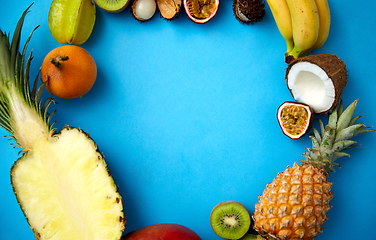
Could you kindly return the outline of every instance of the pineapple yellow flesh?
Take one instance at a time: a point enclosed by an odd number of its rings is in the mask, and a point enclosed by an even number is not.
[[[12,184],[18,200],[37,239],[72,240],[120,239],[124,226],[124,220],[121,196],[117,193],[117,188],[108,172],[106,164],[93,141],[83,132],[75,128],[64,128],[59,134],[50,139],[40,139],[33,144],[33,149],[17,161],[11,170]]]
[[[16,143],[22,150],[22,157],[15,162],[11,170],[11,178],[13,189],[19,204],[38,240],[119,240],[123,232],[125,223],[122,200],[105,162],[94,141],[86,134],[77,128],[65,127],[58,133],[54,133],[50,119],[54,112],[48,113],[48,108],[53,101],[51,97],[43,102],[41,98],[45,83],[38,85],[37,78],[31,91],[28,77],[31,56],[26,60],[25,51],[31,36],[27,39],[22,56],[19,52],[20,35],[24,19],[30,7],[25,10],[17,24],[11,43],[9,37],[0,30],[0,126],[9,132]]]

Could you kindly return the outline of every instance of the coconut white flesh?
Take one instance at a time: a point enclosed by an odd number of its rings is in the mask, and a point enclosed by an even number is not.
[[[240,11],[239,6],[238,4],[237,9],[238,15],[241,19],[245,21],[249,21],[249,19]]]
[[[317,65],[307,62],[300,62],[293,65],[290,70],[288,76],[288,87],[291,91],[293,96],[296,101],[307,104],[312,108],[315,113],[320,113],[325,111],[329,109],[332,105],[335,100],[335,88],[333,83],[324,70]]]

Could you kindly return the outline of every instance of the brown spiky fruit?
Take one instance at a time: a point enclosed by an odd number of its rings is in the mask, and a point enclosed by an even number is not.
[[[357,104],[357,99],[345,110],[343,110],[342,103],[330,113],[328,125],[325,127],[320,119],[321,134],[314,128],[311,137],[313,146],[306,151],[303,155],[305,158],[300,165],[296,163],[291,167],[287,167],[285,171],[279,173],[273,181],[267,185],[263,193],[259,198],[259,202],[255,206],[255,210],[253,217],[255,223],[254,228],[263,236],[269,240],[313,240],[316,236],[322,232],[324,223],[327,219],[327,213],[331,206],[329,205],[333,195],[331,191],[332,183],[326,181],[330,171],[334,171],[333,166],[340,166],[334,161],[343,156],[350,156],[342,151],[356,146],[356,142],[349,139],[360,134],[368,132],[375,131],[375,129],[371,129],[362,124],[355,124],[359,117],[352,118]]]

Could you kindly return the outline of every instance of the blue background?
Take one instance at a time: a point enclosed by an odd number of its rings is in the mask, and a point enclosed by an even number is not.
[[[232,14],[232,1],[222,0],[217,15],[205,25],[196,24],[189,19],[183,9],[177,19],[168,22],[157,14],[149,21],[142,24],[131,17],[130,7],[120,13],[108,13],[97,7],[97,20],[89,40],[81,46],[90,52],[98,65],[98,78],[92,90],[81,98],[69,100],[56,99],[57,104],[51,107],[59,112],[53,117],[58,130],[67,125],[83,129],[95,140],[103,154],[122,195],[127,222],[125,233],[154,223],[179,223],[192,229],[205,240],[222,239],[215,235],[210,226],[209,217],[212,208],[221,201],[237,200],[243,203],[251,213],[266,184],[289,165],[302,159],[301,155],[311,143],[308,135],[298,140],[292,140],[282,134],[276,119],[277,107],[285,101],[292,100],[284,79],[286,64],[283,58],[286,47],[268,7],[263,21],[252,25],[241,25]],[[356,115],[364,115],[360,122],[373,127],[376,123],[376,115],[375,41],[375,1],[364,1],[360,4],[347,0],[330,0],[332,23],[329,38],[322,48],[314,52],[334,54],[345,61],[349,72],[348,83],[342,95],[345,107],[359,97]],[[376,211],[375,202],[376,193],[375,180],[376,161],[374,153],[376,132],[355,137],[362,146],[350,150],[351,158],[340,159],[342,167],[328,177],[334,184],[332,190],[334,195],[328,221],[324,224],[324,232],[315,239],[321,240],[346,239],[371,239]],[[12,191],[9,173],[11,166],[18,157],[18,150],[12,148],[6,138],[0,138],[0,159],[0,239],[15,240],[30,240],[34,237]],[[35,26],[41,24],[30,42],[29,50],[34,49],[30,78],[34,79],[45,55],[54,48],[60,46],[51,36],[48,26],[48,11],[52,1],[37,0],[27,15],[21,45]],[[22,12],[30,5],[31,1],[2,1],[0,11],[0,26],[3,31],[12,33]],[[0,136],[8,134],[5,130],[0,129]],[[326,116],[320,116],[326,124]]]

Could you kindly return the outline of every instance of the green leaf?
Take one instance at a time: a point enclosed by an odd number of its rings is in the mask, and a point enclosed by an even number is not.
[[[338,151],[338,152],[349,148],[352,145],[356,143],[356,141],[350,140],[344,140],[337,142],[333,145],[333,149],[334,151]]]
[[[355,136],[354,135],[354,134],[358,129],[363,128],[366,126],[362,124],[357,124],[355,125],[350,125],[350,126],[345,128],[338,132],[336,136],[335,141],[336,142],[349,139]]]
[[[337,132],[338,132],[345,128],[349,126],[350,123],[357,105],[358,100],[355,100],[353,103],[348,106],[340,116],[338,120],[337,127]]]

